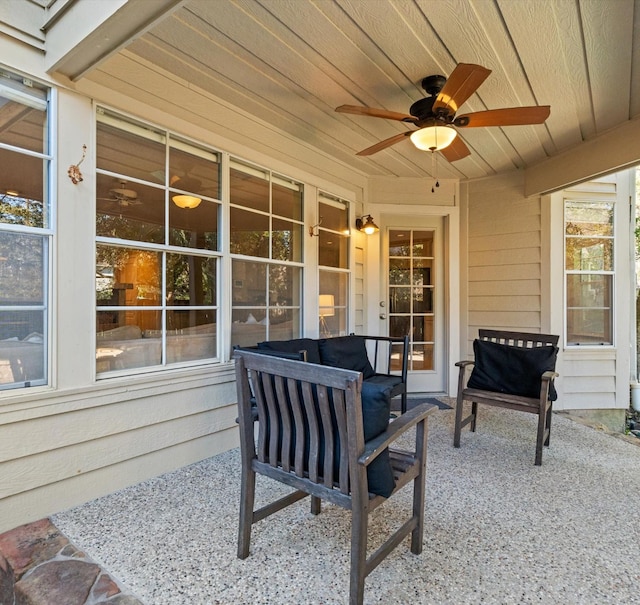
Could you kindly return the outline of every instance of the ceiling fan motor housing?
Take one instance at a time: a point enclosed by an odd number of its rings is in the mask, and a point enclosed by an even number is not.
[[[433,96],[438,95],[444,86],[446,82],[447,78],[441,75],[432,75],[424,78],[421,82],[422,88],[426,91],[428,95]]]

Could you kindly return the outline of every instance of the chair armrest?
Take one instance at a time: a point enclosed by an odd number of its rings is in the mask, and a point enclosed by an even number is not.
[[[423,403],[408,411],[390,422],[388,429],[376,437],[366,442],[364,451],[358,460],[359,464],[366,466],[400,436],[415,425],[425,420],[427,416],[437,409],[436,405],[427,403]]]
[[[469,365],[473,365],[475,362],[472,360],[464,360],[455,363],[455,366],[462,368],[464,368],[468,366]]]

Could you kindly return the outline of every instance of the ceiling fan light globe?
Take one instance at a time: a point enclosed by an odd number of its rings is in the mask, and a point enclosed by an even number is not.
[[[195,196],[189,195],[173,195],[172,200],[176,206],[185,209],[192,209],[197,207],[201,202],[201,198]]]
[[[415,131],[409,136],[412,142],[418,150],[431,151],[437,151],[445,148],[449,146],[457,136],[457,132],[452,128],[448,126],[443,125],[441,126],[429,126]]]

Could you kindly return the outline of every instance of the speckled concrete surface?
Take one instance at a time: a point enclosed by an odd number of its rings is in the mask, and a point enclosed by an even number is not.
[[[533,466],[536,416],[482,406],[475,435],[464,429],[461,449],[452,448],[453,410],[439,411],[430,417],[425,540],[422,556],[411,555],[406,540],[366,579],[365,604],[499,605],[532,604],[595,605],[640,603],[640,544],[636,510],[640,505],[640,447],[554,414],[551,447],[545,449],[542,467]],[[236,558],[239,452],[234,450],[54,516],[55,525],[148,605],[341,604],[348,602],[349,513],[326,504],[318,517],[309,514],[307,499],[253,527],[251,556],[242,562]],[[370,525],[374,543],[393,522],[398,507],[409,508],[411,491],[407,488],[373,513]],[[258,498],[281,488],[277,483],[259,480]]]

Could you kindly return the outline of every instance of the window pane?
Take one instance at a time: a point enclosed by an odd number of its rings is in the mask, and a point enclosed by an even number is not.
[[[319,271],[319,285],[320,291],[318,304],[319,310],[319,325],[320,333],[322,337],[345,335],[347,331],[348,281],[348,274],[343,272],[323,271]]]
[[[46,238],[39,236],[8,232],[0,232],[0,304],[9,306],[18,305],[44,305],[45,299],[46,251]]]
[[[411,246],[410,248],[409,233],[405,230],[390,230],[389,235],[389,256],[410,256]]]
[[[613,270],[613,238],[602,239],[566,237],[566,270],[595,271],[609,271]]]
[[[396,285],[410,285],[410,259],[398,259],[391,258],[389,261],[389,284]]]
[[[0,142],[39,153],[47,153],[48,146],[46,100],[46,94],[43,90],[29,89],[17,85],[15,89],[8,86],[0,86],[0,113],[2,125],[0,129]],[[0,163],[5,168],[4,163]]]
[[[577,235],[592,236],[596,235],[605,236],[613,236],[614,205],[609,203],[565,202],[565,227],[567,235]]]
[[[181,310],[174,311],[167,311],[167,363],[173,363],[206,359],[216,357],[216,310],[195,310],[191,311]]]
[[[433,312],[433,290],[430,288],[413,288],[413,312],[416,313]]]
[[[346,234],[349,233],[348,214],[348,210],[345,203],[329,201],[325,202],[320,201],[319,206],[319,216],[322,218],[321,227]]]
[[[230,213],[230,251],[233,253],[268,258],[269,254],[269,216],[234,208],[232,207]]]
[[[164,225],[165,207],[165,190],[136,183],[130,183],[104,175],[97,174],[96,226],[96,234],[100,236],[153,243],[163,243],[165,239]]]
[[[161,280],[161,253],[143,250],[97,245],[96,277],[96,302],[98,306],[127,306],[162,305]],[[119,317],[115,323],[119,325],[130,323]],[[123,317],[131,315],[129,311],[119,312]]]
[[[161,336],[161,311],[126,310],[128,311],[97,311],[96,360],[97,372],[103,372],[129,369],[152,366],[161,364],[162,345]]]
[[[169,151],[169,186],[177,190],[219,199],[220,195],[220,164],[218,154],[176,140],[172,142]]]
[[[319,264],[327,267],[344,268],[348,268],[348,254],[349,236],[344,235],[331,232],[320,229],[318,241],[319,251]]]
[[[215,251],[219,250],[219,239],[218,234],[220,205],[204,199],[196,208],[180,208],[173,203],[169,204],[169,219],[170,223],[169,244],[182,247]]]
[[[413,231],[413,256],[418,257],[433,257],[433,231]]]
[[[235,168],[231,168],[230,173],[231,197],[230,196],[231,203],[241,206],[265,212],[269,212],[269,194],[270,184],[265,175],[259,176]]]
[[[275,182],[272,183],[272,212],[277,215],[299,221],[302,220],[302,186],[294,182],[289,186],[282,185]]]
[[[269,268],[269,306],[300,306],[301,270],[299,267],[295,267],[284,265],[271,265]]]
[[[414,258],[413,263],[413,285],[424,286],[433,285],[432,278],[433,280],[432,271],[432,259],[426,259]]]
[[[281,260],[300,261],[302,254],[301,248],[302,238],[302,225],[300,224],[274,218],[272,222],[272,252],[271,257],[275,260]]]
[[[0,223],[19,225],[42,228],[48,226],[49,219],[45,204],[46,200],[44,187],[47,161],[19,153],[0,149]]]
[[[99,121],[97,125],[97,168],[164,185],[165,177],[166,138],[163,133],[146,126],[126,121],[118,116],[116,125]],[[99,120],[117,120],[107,116],[99,116]],[[127,127],[130,131],[121,129]]]
[[[26,382],[37,382],[41,384],[45,382],[45,357],[46,347],[45,312],[34,310],[0,310],[0,387],[5,387],[19,382],[19,386]]]
[[[433,344],[415,343],[411,346],[410,357],[410,369],[415,371],[424,370],[433,370]]]
[[[166,300],[168,305],[200,306],[211,305],[216,305],[216,276],[217,258],[175,254],[167,254],[166,283]]]
[[[242,306],[246,307],[261,306],[266,307],[267,273],[267,265],[264,263],[259,263],[247,261],[234,260],[232,264],[232,280],[233,286],[232,299],[234,307]]]
[[[410,322],[411,318],[408,314],[404,316],[391,316],[389,319],[389,336],[396,337],[402,337],[410,333]]]
[[[251,346],[267,339],[267,327],[266,312],[264,308],[255,308],[253,309],[235,309],[232,313],[232,317],[231,340],[232,346]]]
[[[411,313],[411,293],[412,289],[408,287],[389,287],[390,306],[389,313]]]
[[[567,278],[567,339],[569,344],[582,343],[601,343],[612,344],[612,319],[613,275],[585,274],[569,274]]]
[[[300,313],[299,309],[293,309],[271,308],[269,312],[268,340],[286,340],[300,337]]]

